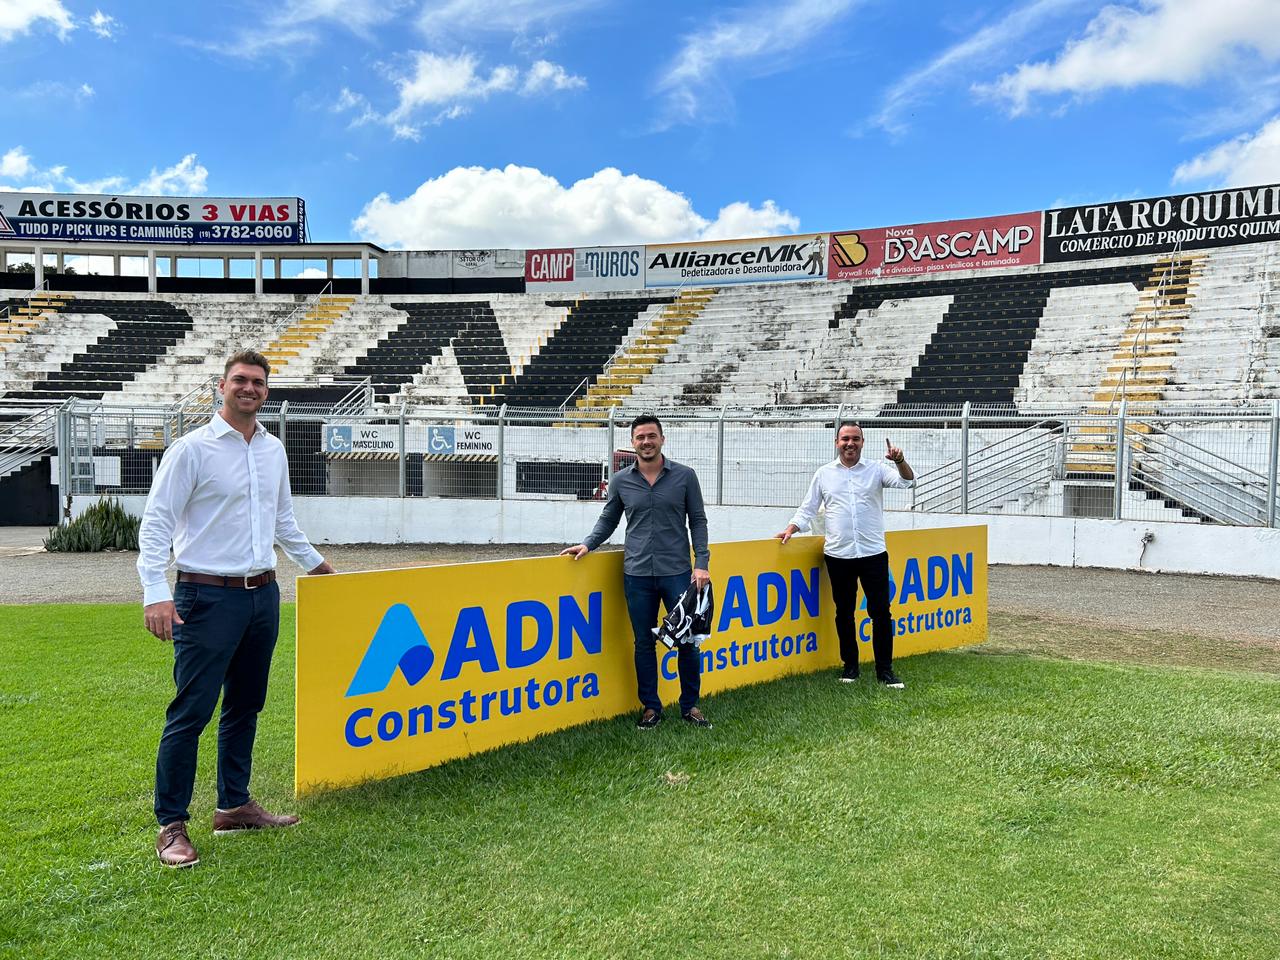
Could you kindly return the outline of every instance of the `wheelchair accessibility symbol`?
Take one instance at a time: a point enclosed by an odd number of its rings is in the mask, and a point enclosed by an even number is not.
[[[428,434],[428,453],[433,454],[455,454],[455,428],[451,426],[430,426]]]
[[[328,452],[332,453],[347,452],[352,452],[353,448],[352,437],[352,426],[334,426],[329,428],[326,438]]]

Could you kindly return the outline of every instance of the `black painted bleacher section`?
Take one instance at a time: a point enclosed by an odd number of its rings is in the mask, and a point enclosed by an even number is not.
[[[57,402],[73,396],[88,399],[100,399],[104,394],[122,389],[123,385],[154,363],[192,330],[194,324],[187,312],[163,301],[99,300],[78,298],[61,315],[103,314],[116,322],[114,327],[44,379],[33,382],[28,390],[10,391],[4,396],[14,399],[36,399]]]
[[[496,386],[511,374],[511,361],[491,306],[487,301],[462,301],[458,302],[392,303],[392,307],[407,314],[407,321],[390,332],[354,364],[344,367],[344,373],[371,377],[376,401],[385,402],[448,346],[452,346],[472,403],[496,403]]]
[[[582,396],[589,385],[594,384],[640,314],[653,305],[674,302],[675,296],[584,299],[576,301],[547,301],[548,306],[570,308],[566,319],[514,382],[505,388],[505,403],[519,407],[560,407],[571,395]]]
[[[877,308],[886,301],[943,296],[952,296],[952,302],[898,395],[884,412],[908,405],[957,406],[965,402],[1010,405],[1050,294],[1054,289],[1126,283],[1142,288],[1154,272],[1154,262],[1116,267],[1068,270],[1027,274],[871,284],[855,288],[837,310],[829,325],[834,328],[863,310]]]

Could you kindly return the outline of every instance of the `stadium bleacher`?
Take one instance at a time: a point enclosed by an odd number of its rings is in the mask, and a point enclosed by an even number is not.
[[[657,320],[674,296],[639,290],[554,300],[534,293],[453,296],[373,295],[351,299],[301,339],[287,333],[306,296],[80,294],[8,329],[0,381],[3,398],[57,401],[71,396],[127,403],[171,403],[220,373],[221,358],[236,347],[289,343],[288,376],[299,379],[336,374],[372,378],[379,403],[552,406],[601,390],[590,389],[638,336],[663,341],[647,362],[619,369],[620,403],[697,407],[846,404],[864,411],[893,410],[902,405],[955,405],[965,401],[1025,406],[1087,403],[1123,391],[1135,396],[1225,401],[1280,397],[1280,349],[1275,310],[1275,270],[1280,244],[1260,243],[1199,252],[1182,288],[1169,288],[1170,256],[1103,260],[1059,267],[1035,266],[906,279],[735,285],[710,289],[705,300],[674,329]],[[1146,315],[1162,282],[1162,326]]]

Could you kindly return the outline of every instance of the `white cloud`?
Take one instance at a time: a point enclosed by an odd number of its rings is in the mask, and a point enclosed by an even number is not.
[[[482,99],[496,92],[512,90],[519,72],[513,67],[502,65],[493,68],[487,77],[477,71],[477,60],[473,55],[464,53],[456,56],[442,56],[426,52],[415,52],[412,73],[398,79],[399,103],[386,117],[393,123],[402,123],[422,107],[443,106],[470,99]]]
[[[1177,167],[1173,178],[1175,183],[1211,181],[1213,186],[1242,186],[1280,182],[1280,116],[1276,116],[1254,133],[1244,135],[1222,143]]]
[[[45,22],[53,26],[60,39],[64,39],[74,28],[73,19],[60,0],[0,0],[0,42],[6,42],[29,32],[34,25]]]
[[[882,99],[881,108],[873,121],[876,125],[895,133],[903,131],[906,126],[903,116],[928,97],[934,89],[954,83],[956,76],[967,68],[1009,55],[1010,47],[1050,22],[1062,12],[1081,6],[1090,0],[1036,0],[1014,10],[997,22],[986,26],[945,50],[926,65],[906,75],[891,86]]]
[[[586,80],[580,76],[570,75],[562,65],[544,60],[537,60],[531,67],[525,77],[521,92],[526,95],[531,95],[548,90],[555,91],[586,88]]]
[[[95,96],[96,91],[87,83],[76,84],[59,80],[55,81],[43,80],[22,88],[18,88],[8,91],[11,98],[48,103],[60,100],[69,100],[79,105]]]
[[[0,157],[0,177],[17,180],[21,180],[30,176],[36,171],[30,157],[21,146],[16,146]]]
[[[390,127],[395,139],[420,141],[423,123],[438,124],[469,113],[469,104],[487,99],[496,94],[517,92],[528,97],[586,87],[585,78],[570,75],[563,66],[544,60],[535,62],[521,80],[521,69],[510,65],[498,65],[485,72],[474,54],[443,55],[414,50],[408,72],[391,76],[399,94],[396,106],[383,114],[375,110],[366,96],[343,87],[333,107],[336,112],[355,111],[353,126],[376,121]]]
[[[529,247],[683,241],[696,239],[769,235],[798,230],[799,220],[770,200],[757,209],[742,201],[723,207],[714,221],[697,214],[688,198],[655,181],[606,168],[567,187],[535,168],[510,165],[504,168],[459,167],[421,184],[414,193],[398,201],[383,192],[370,201],[353,222],[353,230],[362,238],[384,246],[420,249],[446,248]]]
[[[788,0],[739,9],[702,31],[684,36],[679,53],[662,71],[656,88],[666,99],[666,122],[690,122],[708,113],[708,98],[723,105],[731,102],[724,88],[723,73],[736,67],[758,73],[773,72],[785,66],[797,50],[821,35],[853,6],[856,0]]]
[[[96,8],[89,20],[90,27],[97,36],[104,39],[111,39],[119,25],[117,20],[112,16],[104,13]]]
[[[435,37],[446,35],[471,35],[482,32],[525,34],[546,24],[604,5],[604,0],[428,0],[423,6],[418,19],[419,28],[428,36]]]
[[[203,194],[207,188],[208,171],[203,165],[199,164],[195,152],[184,156],[178,163],[160,171],[153,167],[149,176],[132,188],[130,192],[148,195],[196,195]]]
[[[1068,43],[1055,60],[1022,65],[988,85],[979,85],[975,90],[1005,102],[1013,115],[1026,112],[1035,96],[1056,94],[1087,95],[1115,87],[1128,88],[1149,84],[1195,85],[1211,75],[1251,68],[1240,56],[1251,53],[1269,60],[1280,56],[1280,4],[1272,0],[1139,0],[1136,6],[1107,5],[1087,26],[1082,37]]]
[[[263,12],[261,21],[239,30],[229,41],[191,41],[196,45],[226,56],[254,59],[267,55],[289,55],[295,48],[317,44],[321,38],[321,27],[336,25],[361,38],[370,39],[374,27],[392,20],[406,0],[288,0],[282,4],[263,2],[259,4]]]
[[[40,169],[21,147],[11,149],[0,158],[0,189],[21,191],[161,195],[198,195],[206,193],[208,170],[198,162],[196,154],[188,154],[177,163],[163,170],[152,169],[149,175],[136,183],[121,175],[114,175],[83,181],[69,174],[65,164]]]

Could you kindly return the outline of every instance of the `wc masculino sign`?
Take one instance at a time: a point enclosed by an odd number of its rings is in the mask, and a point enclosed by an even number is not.
[[[645,248],[645,285],[650,288],[689,285],[716,285],[778,281],[824,280],[826,275],[826,234],[806,235],[701,243],[650,245]]]
[[[1117,256],[1161,254],[1178,249],[1194,249],[1280,239],[1280,185],[1267,185],[1047,210],[1044,214],[1043,243],[1045,263],[1066,262]]]
[[[210,198],[15,193],[0,193],[0,239],[145,243],[222,244],[253,243],[303,243],[305,235],[305,206],[300,198]]]
[[[298,583],[295,787],[299,793],[416,771],[456,758],[588,722],[637,710],[632,636],[622,591],[622,555],[616,552],[592,555],[581,561],[555,557],[301,578]],[[838,647],[819,537],[800,537],[784,546],[773,540],[712,545],[712,569],[717,595],[715,631],[701,649],[704,694],[838,665]],[[902,656],[978,642],[987,636],[986,528],[981,526],[890,533],[897,655]],[[676,654],[658,646],[663,702],[673,703],[678,695]],[[863,658],[871,659],[870,629],[863,624]]]

